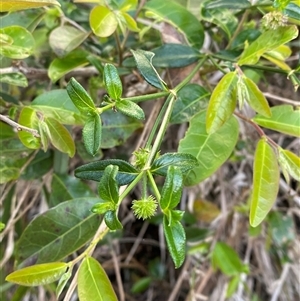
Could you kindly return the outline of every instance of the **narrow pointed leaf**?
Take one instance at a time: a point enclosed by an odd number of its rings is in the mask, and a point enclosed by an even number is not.
[[[73,78],[71,78],[67,86],[67,91],[69,96],[79,111],[85,114],[88,113],[94,113],[96,110],[95,104],[84,88]]]
[[[78,275],[78,295],[80,301],[118,301],[117,297],[114,291],[111,283],[107,275],[102,267],[98,261],[92,257],[87,256],[82,262],[79,268]]]
[[[95,156],[99,150],[101,145],[102,127],[101,119],[99,113],[95,113],[91,116],[89,116],[84,126],[82,134],[83,134],[83,139],[85,147],[87,151],[90,155]]]
[[[263,137],[258,143],[256,150],[254,159],[253,176],[253,189],[251,198],[250,203],[250,225],[254,227],[258,226],[264,219],[268,213],[271,209],[276,199],[279,187],[279,169],[276,155],[271,147]]]
[[[179,268],[183,263],[185,258],[186,248],[185,243],[186,245],[186,237],[184,229],[182,225],[179,220],[173,221],[170,226],[169,223],[168,218],[164,215],[163,219],[163,223],[164,233],[166,239],[167,245],[169,251],[175,266],[175,268]]]
[[[119,200],[119,191],[118,184],[116,178],[116,176],[118,172],[118,166],[110,165],[108,165],[105,169],[102,177],[99,183],[98,190],[98,192],[100,196],[104,201],[111,202],[117,204]]]
[[[162,190],[160,202],[160,206],[162,210],[167,209],[173,209],[177,206],[180,201],[183,187],[183,178],[181,170],[177,167],[171,166],[169,166],[167,176]]]
[[[259,125],[264,127],[270,129],[289,135],[300,137],[300,110],[295,108],[295,111],[291,105],[279,105],[271,108],[272,117],[268,118],[260,115],[256,115],[252,120]]]
[[[166,90],[167,85],[162,79],[157,72],[152,63],[152,60],[154,56],[154,53],[147,51],[139,50],[133,51],[135,50],[131,50],[138,68],[144,78],[148,83],[157,88],[162,90]]]
[[[141,120],[145,119],[145,115],[143,110],[142,110],[140,106],[139,106],[135,103],[131,101],[124,99],[124,100],[117,102],[116,103],[116,109],[126,115],[130,117],[135,118]]]
[[[56,297],[58,301],[59,297],[64,289],[65,287],[72,275],[72,271],[69,269],[68,271],[61,276],[57,285],[56,290]]]
[[[279,162],[285,169],[291,177],[300,182],[300,157],[288,150],[280,149],[279,152]]]
[[[239,133],[239,128],[237,120],[232,116],[222,127],[212,134],[207,134],[205,126],[206,111],[202,111],[197,114],[191,119],[189,128],[184,138],[180,141],[178,151],[184,153],[188,153],[197,158],[199,165],[195,167],[190,171],[184,174],[185,178],[184,185],[195,185],[212,175],[228,158],[232,152],[237,142]]]
[[[128,184],[134,180],[139,173],[137,169],[132,165],[124,160],[116,159],[110,159],[108,160],[104,160],[93,162],[83,165],[79,167],[75,170],[75,176],[82,179],[87,180],[100,181],[104,173],[105,168],[110,165],[118,166],[119,169],[115,179],[117,180],[119,185],[124,185]]]
[[[25,262],[30,263],[34,262],[41,263],[56,261],[61,260],[75,251],[84,245],[92,238],[99,226],[101,220],[99,216],[92,213],[90,210],[92,206],[99,202],[99,198],[87,198],[79,198],[63,202],[40,215],[33,220],[22,233],[21,237],[18,241],[15,249],[16,259],[18,264]]]
[[[104,218],[106,224],[109,229],[113,231],[115,230],[122,229],[123,227],[118,218],[117,215],[116,211],[114,211],[110,210],[105,213]]]
[[[114,65],[110,64],[106,64],[104,67],[104,79],[105,85],[109,95],[112,99],[117,100],[122,96],[122,83],[120,78],[118,74],[117,68]]]
[[[246,64],[256,64],[260,58],[264,53],[275,49],[281,45],[286,43],[294,39],[298,36],[298,30],[296,26],[284,26],[276,29],[271,29],[263,33],[253,42],[245,49],[240,58],[238,62],[239,66]]]
[[[69,264],[62,262],[51,262],[53,263],[48,263],[31,266],[16,271],[10,274],[6,277],[6,281],[12,282],[20,285],[27,286],[34,286],[45,285],[57,281],[65,272]]]
[[[168,167],[172,166],[176,167],[180,169],[182,173],[186,173],[188,171],[192,169],[196,166],[200,164],[199,163],[196,158],[192,155],[188,153],[166,153],[162,155],[159,158],[155,159],[151,167],[151,172],[159,175],[166,176],[168,171]]]
[[[215,88],[211,96],[208,107],[207,111],[206,124],[206,129],[209,134],[211,134],[218,130],[231,116],[236,106],[236,87],[238,79],[236,72],[229,72],[224,76]]]
[[[245,77],[243,80],[247,90],[247,94],[249,98],[247,100],[249,104],[252,108],[253,109],[260,114],[266,117],[271,117],[272,114],[268,103],[262,92],[259,89],[255,83],[249,78]]]
[[[0,12],[11,12],[19,10],[29,9],[33,8],[37,8],[50,5],[55,5],[60,6],[59,2],[55,0],[1,0],[0,7]]]
[[[45,119],[45,121],[48,127],[50,136],[49,137],[50,140],[54,147],[55,147],[60,151],[64,153],[67,153],[72,158],[75,154],[75,144],[73,139],[71,135],[67,129],[60,123],[55,119],[50,117],[49,117]]]

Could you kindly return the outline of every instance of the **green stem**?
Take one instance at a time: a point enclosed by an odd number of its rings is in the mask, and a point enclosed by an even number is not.
[[[212,56],[209,57],[210,60],[216,68],[224,74],[228,73],[216,62]]]
[[[207,56],[205,55],[198,63],[188,76],[172,90],[176,93],[181,89],[188,83],[189,83],[191,79],[192,79],[202,66],[205,62],[207,60]]]
[[[147,171],[147,175],[151,186],[154,192],[154,194],[156,198],[157,201],[159,202],[161,198],[161,195],[158,189],[152,174],[148,169]]]
[[[163,91],[165,92],[161,92],[150,94],[138,96],[129,97],[125,98],[121,98],[121,102],[123,100],[127,100],[135,102],[139,102],[151,100],[167,96],[170,93],[167,91]]]

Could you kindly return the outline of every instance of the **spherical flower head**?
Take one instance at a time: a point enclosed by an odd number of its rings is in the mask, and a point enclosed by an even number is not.
[[[139,219],[141,218],[145,220],[155,215],[155,214],[157,207],[157,202],[153,196],[152,196],[147,197],[147,198],[139,200],[134,200],[133,202],[132,209],[135,216]]]
[[[287,16],[282,14],[282,12],[278,11],[274,11],[266,14],[262,19],[261,25],[263,30],[267,30],[270,29],[275,30],[280,27],[286,26],[288,21],[288,17]]]

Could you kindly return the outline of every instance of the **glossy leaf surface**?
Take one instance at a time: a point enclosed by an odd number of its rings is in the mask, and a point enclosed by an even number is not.
[[[275,29],[271,29],[263,33],[252,43],[244,50],[238,62],[239,66],[246,64],[256,64],[260,58],[264,53],[272,50],[294,39],[298,36],[298,30],[296,26],[285,26]]]
[[[84,51],[77,49],[75,49],[62,58],[57,58],[52,61],[48,69],[48,75],[52,82],[55,82],[68,73],[76,68],[81,67],[82,67],[88,64],[87,57],[87,53]]]
[[[300,137],[300,110],[296,109],[294,110],[291,105],[279,105],[271,108],[272,117],[268,118],[260,115],[256,115],[252,120],[259,125],[264,127],[270,129],[289,135]]]
[[[123,227],[118,218],[117,215],[116,211],[114,211],[110,210],[105,213],[104,218],[106,224],[109,229],[113,231],[115,230],[122,229]]]
[[[84,144],[87,152],[92,156],[96,155],[99,150],[101,145],[102,127],[100,116],[98,113],[94,113],[93,115],[89,116],[84,125],[82,133],[83,137]]]
[[[154,56],[154,53],[152,52],[140,50],[131,50],[131,51],[133,55],[137,66],[140,72],[146,81],[153,86],[157,88],[162,90],[166,90],[166,84],[157,72],[152,63],[152,60]]]
[[[143,110],[142,110],[140,106],[139,106],[135,103],[131,101],[125,99],[116,103],[116,109],[128,116],[134,118],[141,120],[145,119],[145,115]]]
[[[87,180],[100,181],[104,173],[105,168],[110,165],[118,166],[119,169],[115,179],[117,180],[119,185],[124,185],[128,184],[134,180],[138,174],[138,170],[134,166],[127,162],[123,160],[117,159],[108,159],[110,160],[105,160],[93,162],[83,165],[75,169],[75,173],[76,177]]]
[[[256,149],[254,160],[253,175],[253,189],[251,198],[250,203],[250,225],[254,227],[258,226],[264,219],[268,213],[271,209],[276,199],[279,187],[279,169],[276,155],[271,147],[263,137],[258,143]]]
[[[211,96],[208,107],[207,111],[206,120],[206,129],[209,134],[211,134],[217,131],[231,116],[236,106],[236,87],[238,79],[236,73],[237,72],[229,72],[224,76],[215,88]]]
[[[151,172],[159,175],[166,176],[169,166],[173,166],[180,169],[182,173],[184,173],[192,169],[199,164],[196,158],[192,155],[188,153],[166,153],[162,155],[159,158],[155,159],[151,167]]]
[[[184,7],[179,4],[175,2],[155,0],[150,0],[152,1],[147,2],[144,8],[150,11],[174,26],[177,29],[184,34],[186,38],[190,45],[196,48],[200,49],[202,46],[204,38],[204,31],[202,26],[196,17]]]
[[[62,262],[53,262],[49,263],[42,264],[26,267],[20,270],[18,270],[10,274],[6,277],[6,281],[12,282],[20,285],[27,286],[34,286],[45,285],[57,281],[65,272],[69,264]]]
[[[108,165],[105,169],[102,177],[99,183],[98,190],[98,192],[101,198],[105,201],[112,202],[116,204],[118,203],[119,199],[119,191],[116,176],[118,172],[118,166],[114,165]]]
[[[111,10],[104,6],[100,5],[93,8],[90,14],[90,26],[96,36],[103,37],[107,37],[113,34],[117,28],[118,24],[117,19],[115,15]]]
[[[242,262],[235,250],[226,244],[222,242],[217,242],[214,249],[212,253],[212,264],[215,269],[219,269],[225,274],[229,276],[232,276],[237,275],[244,272],[247,272],[247,268]]]
[[[20,10],[35,8],[41,7],[49,5],[55,5],[60,6],[59,2],[55,0],[1,0],[0,5],[0,12],[7,12],[5,11],[11,12],[15,11]]]
[[[122,83],[118,73],[117,69],[114,65],[110,64],[106,64],[104,67],[104,79],[105,85],[109,95],[112,99],[117,100],[122,96]]]
[[[167,245],[169,251],[175,266],[175,268],[179,268],[183,263],[185,258],[186,247],[185,245],[186,241],[186,237],[184,229],[182,225],[179,220],[174,220],[169,226],[169,222],[168,217],[164,215],[163,220],[163,224],[164,234],[166,239]]]
[[[27,57],[32,54],[34,45],[35,45],[35,41],[32,35],[28,30],[20,26],[15,25],[1,28],[0,29],[0,35],[5,37],[10,40],[9,43],[0,43],[0,55],[13,59],[23,59]]]
[[[178,151],[185,153],[189,153],[197,158],[199,163],[199,166],[185,174],[185,185],[195,185],[202,181],[214,173],[228,158],[232,152],[237,142],[239,133],[239,128],[237,120],[233,117],[228,120],[221,128],[212,134],[207,134],[205,126],[206,111],[202,111],[197,114],[191,119],[189,128],[184,138],[180,141]]]
[[[71,135],[67,129],[60,123],[55,119],[50,117],[48,117],[45,121],[48,127],[50,135],[49,139],[53,145],[54,146],[59,150],[64,153],[67,153],[72,158],[75,154],[75,146],[74,141]]]
[[[102,267],[98,261],[92,257],[87,256],[82,262],[79,268],[78,275],[78,295],[80,301],[116,301],[118,300],[111,283],[107,275]]]
[[[75,81],[77,80],[73,78],[71,78],[67,86],[67,92],[72,101],[79,111],[85,114],[88,113],[93,113],[97,110],[93,101],[86,91],[79,82]]]
[[[172,113],[170,123],[181,123],[189,121],[195,114],[201,110],[206,109],[208,105],[208,102],[210,94],[208,91],[201,86],[196,84],[189,84],[184,87],[178,92],[177,97]]]
[[[41,263],[57,261],[62,259],[81,247],[91,239],[98,228],[100,223],[100,219],[98,215],[93,214],[90,210],[92,206],[99,202],[99,198],[79,198],[64,202],[55,207],[50,209],[37,217],[31,222],[23,232],[16,246],[16,259],[18,264],[24,261]]]
[[[19,72],[16,72],[12,73],[0,74],[0,82],[8,84],[23,87],[27,87],[28,85],[28,83],[27,79],[23,73]]]
[[[21,112],[19,118],[18,123],[29,128],[38,130],[38,126],[39,120],[37,116],[35,111],[29,107],[24,107]],[[32,134],[28,132],[24,131],[18,131],[18,135],[22,143],[27,147],[31,149],[37,149],[40,147],[41,143],[40,144],[40,139],[36,137]]]
[[[175,167],[171,165],[168,169],[167,176],[161,193],[160,206],[162,210],[167,209],[173,209],[177,206],[180,201],[182,192],[183,184],[183,178],[181,170],[177,167]]]

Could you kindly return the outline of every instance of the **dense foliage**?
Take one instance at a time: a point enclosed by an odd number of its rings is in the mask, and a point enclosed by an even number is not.
[[[0,61],[1,109],[0,120],[2,211],[1,235],[3,243],[1,291],[7,300],[21,300],[25,296],[32,296],[33,300],[74,300],[78,297],[80,301],[115,300],[133,300],[135,294],[144,300],[157,281],[166,278],[166,267],[174,274],[178,285],[161,294],[161,299],[196,300],[213,274],[220,274],[226,278],[222,299],[216,299],[211,289],[207,289],[208,300],[243,298],[247,300],[264,300],[272,294],[273,301],[286,295],[292,300],[299,292],[292,282],[288,292],[280,292],[283,285],[274,291],[261,292],[257,284],[260,280],[249,263],[252,245],[243,243],[241,236],[233,243],[239,219],[249,219],[249,224],[242,223],[249,241],[263,236],[271,253],[275,251],[280,279],[286,270],[285,262],[294,262],[295,258],[288,253],[289,244],[296,238],[294,221],[299,221],[299,214],[287,209],[299,205],[300,158],[299,153],[300,119],[299,102],[295,99],[300,81],[299,47],[297,43],[300,8],[296,1],[281,0],[235,1],[228,0],[194,1],[79,0],[75,1],[37,0],[0,0]],[[138,266],[133,257],[149,224],[155,228],[151,238],[158,239],[161,254],[167,249],[173,265],[165,261],[165,255],[150,254],[148,260],[142,259],[144,276],[126,269],[121,274],[120,266],[132,262],[134,269]],[[125,240],[128,222],[142,228],[125,258],[116,256],[115,244]],[[263,90],[264,85],[275,79],[295,89],[279,97]],[[180,288],[184,273],[189,267],[191,260],[195,260],[188,287]],[[103,252],[110,252],[115,272],[108,275]],[[284,191],[287,204],[284,210],[275,210],[282,197]],[[203,261],[206,274],[196,269]],[[225,226],[230,224],[233,229],[228,237]],[[211,201],[217,195],[221,209]],[[172,269],[181,268],[181,275]],[[152,300],[160,300],[157,294]]]

